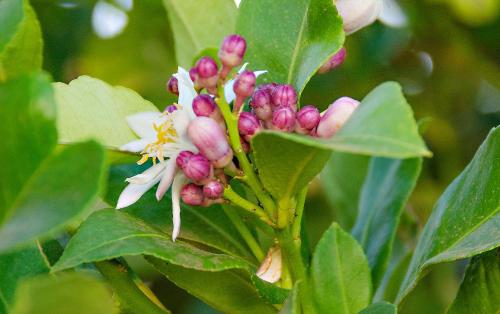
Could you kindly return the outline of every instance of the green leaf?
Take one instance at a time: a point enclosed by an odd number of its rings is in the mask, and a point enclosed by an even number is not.
[[[394,305],[387,302],[379,302],[372,304],[360,312],[358,313],[361,314],[396,314],[397,312],[397,307]]]
[[[412,290],[430,265],[466,258],[498,247],[500,243],[500,196],[499,192],[500,188],[500,127],[493,129],[476,153],[473,159],[463,172],[448,187],[436,204],[420,237],[408,271],[398,294],[397,303],[401,302],[406,295]]]
[[[344,40],[344,33],[342,29],[342,22],[331,0],[263,0],[253,1],[243,1],[240,6],[240,11],[237,23],[236,31],[247,39],[247,50],[246,59],[253,69],[268,70],[265,79],[282,83],[292,83],[300,93],[317,69],[324,63],[336,52],[341,48]]]
[[[325,195],[334,209],[336,221],[345,229],[351,229],[355,222],[357,215],[360,195],[363,183],[367,174],[370,158],[366,156],[338,152],[334,152],[320,174],[319,178],[325,191]]]
[[[500,251],[498,249],[473,257],[466,271],[465,276],[461,285],[458,293],[453,303],[448,311],[451,314],[465,314],[470,313],[481,314],[498,313],[500,306]]]
[[[251,261],[255,260],[240,235],[219,205],[211,206],[207,208],[197,207],[192,207],[181,203],[181,216],[182,226],[179,238],[185,240],[192,241],[209,246],[226,253],[239,256]],[[172,230],[172,221],[171,200],[170,192],[167,192],[162,202],[158,202],[155,196],[155,189],[150,189],[138,202],[122,210],[128,213],[163,231],[167,234],[170,234]],[[111,167],[109,176],[108,189],[106,200],[109,204],[116,204],[119,196],[127,184],[125,179],[144,171],[144,166],[139,166],[135,165],[123,165]]]
[[[112,209],[98,211],[91,215],[81,226],[76,234],[72,237],[59,261],[51,269],[55,272],[74,267],[84,263],[113,259],[122,256],[147,255],[156,257],[173,264],[200,270],[217,271],[236,268],[245,269],[253,269],[252,265],[242,259],[222,254],[216,254],[201,250],[180,241],[173,242],[170,238],[170,234],[165,234],[148,225],[142,221],[126,213]]]
[[[177,285],[216,309],[224,313],[247,314],[260,313],[258,314],[276,313],[276,309],[262,300],[255,288],[250,282],[249,275],[242,272],[231,270],[216,272],[198,271],[166,263],[158,259],[148,257],[148,261],[159,271],[165,275],[168,279]]]
[[[300,305],[299,294],[299,290],[300,282],[294,283],[294,287],[279,313],[282,314],[298,314],[302,313]]]
[[[87,214],[89,208],[99,193],[104,171],[104,152],[101,146],[91,141],[69,146],[47,158],[25,185],[15,201],[14,209],[0,229],[0,251],[27,242],[36,238],[52,235],[62,230],[69,225],[77,222]]]
[[[34,11],[27,0],[3,0],[0,4],[0,81],[15,77],[25,73],[40,69],[42,64],[42,50],[43,46],[40,26]]]
[[[22,283],[16,293],[16,302],[12,314],[64,314],[68,313],[77,314],[85,314],[89,313],[98,314],[107,314],[118,313],[118,309],[115,304],[113,299],[111,290],[101,281],[88,275],[84,275],[81,273],[72,273],[59,276],[46,276],[30,279]]]
[[[362,189],[359,214],[355,225],[352,231],[353,236],[357,239],[364,249],[370,265],[374,287],[378,286],[384,275],[390,258],[393,244],[402,211],[410,195],[416,184],[421,168],[422,158],[404,159],[372,158],[368,175]]]
[[[50,269],[50,264],[46,258],[41,246],[37,243],[33,242],[31,245],[19,250],[13,251],[8,253],[0,254],[0,283],[0,313],[9,313],[14,304],[14,297],[17,286],[23,279],[35,276],[41,274],[48,273]]]
[[[311,147],[305,147],[300,143],[288,140],[279,136],[279,132],[274,132],[262,131],[252,138],[252,147],[254,151],[255,161],[257,167],[259,171],[259,176],[264,186],[272,195],[278,199],[288,199],[294,195],[308,184],[321,170],[331,154],[329,150]]]
[[[261,297],[271,304],[283,304],[287,298],[291,291],[289,289],[285,289],[260,279],[260,278],[255,275],[251,275],[251,280],[257,289],[258,292]]]
[[[154,105],[132,90],[119,86],[114,87],[100,80],[86,76],[81,76],[68,84],[60,83],[54,83],[55,97],[58,107],[58,130],[60,143],[70,143],[91,138],[96,139],[105,146],[112,149],[117,149],[124,144],[137,139],[137,137],[127,124],[126,117],[137,112],[150,111],[159,111]]]
[[[167,10],[171,27],[174,35],[176,56],[179,65],[190,68],[193,58],[206,48],[213,47],[219,47],[224,37],[234,32],[236,20],[237,9],[233,0],[214,0],[208,1],[186,0],[179,1],[175,0],[162,0]]]
[[[319,313],[357,313],[368,305],[370,300],[372,288],[369,266],[361,246],[347,233],[334,223],[323,235],[317,245],[313,256],[311,270],[311,276],[315,302]]]

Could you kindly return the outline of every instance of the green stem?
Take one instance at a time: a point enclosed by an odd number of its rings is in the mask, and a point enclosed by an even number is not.
[[[256,215],[263,221],[271,226],[274,226],[274,224],[271,220],[266,212],[259,206],[243,198],[234,191],[231,186],[227,186],[224,191],[223,197],[229,201],[233,204],[242,208]]]
[[[135,283],[132,275],[128,268],[114,259],[113,261],[109,261],[95,262],[94,265],[108,281],[111,285],[126,309],[132,313],[142,314],[143,313],[160,314],[171,313],[164,308],[162,309],[146,296]]]
[[[301,190],[297,196],[296,208],[295,213],[295,218],[292,225],[292,235],[294,240],[300,240],[301,227],[304,208],[306,198],[308,189],[308,186],[307,186]]]
[[[224,211],[236,228],[245,241],[248,246],[256,258],[258,262],[263,262],[265,255],[262,249],[248,228],[246,227],[238,213],[233,210],[223,207]]]
[[[222,84],[218,91],[219,97],[215,98],[226,123],[228,129],[229,139],[235,155],[239,162],[240,166],[244,172],[247,179],[246,182],[253,191],[266,210],[272,217],[276,217],[276,207],[272,198],[266,192],[258,178],[241,145],[239,132],[238,129],[238,115],[232,112],[228,104],[223,96],[224,94]]]

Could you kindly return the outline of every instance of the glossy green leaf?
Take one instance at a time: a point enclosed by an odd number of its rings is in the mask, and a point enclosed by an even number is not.
[[[174,35],[176,56],[179,65],[190,68],[192,59],[206,48],[213,47],[219,47],[224,37],[234,32],[236,20],[237,9],[233,0],[215,0],[207,1],[185,0],[180,1],[176,0],[162,0],[165,6],[167,11],[171,27]]]
[[[198,271],[170,264],[155,258],[148,258],[148,261],[159,271],[164,274],[167,278],[178,286],[220,311],[224,313],[247,314],[261,313],[264,314],[277,312],[275,308],[261,299],[256,290],[251,283],[248,274],[231,270],[216,272]]]
[[[255,285],[260,296],[265,300],[271,304],[283,304],[287,298],[291,291],[292,290],[282,288],[270,283],[260,279],[260,278],[255,275],[252,275],[251,278],[252,283]]]
[[[387,302],[378,302],[373,304],[358,313],[360,314],[396,314],[397,312],[397,307],[394,305]]]
[[[371,297],[372,286],[369,267],[362,248],[353,237],[344,231],[335,223],[323,234],[316,247],[313,257],[311,267],[311,276],[315,302],[319,313],[357,313],[368,305]]]
[[[85,275],[81,273],[72,273],[59,276],[46,276],[30,279],[22,283],[16,293],[16,302],[11,314],[65,314],[69,313],[76,314],[109,314],[118,313],[118,309],[113,299],[111,290],[101,281],[89,275]]]
[[[341,48],[344,41],[344,35],[341,18],[337,13],[332,1],[328,0],[248,0],[242,2],[240,6],[240,12],[236,27],[237,33],[241,34],[247,39],[247,50],[246,59],[253,69],[261,69],[269,71],[265,79],[282,83],[291,83],[301,92],[311,77],[322,64]]]
[[[86,76],[81,76],[68,84],[60,83],[54,83],[55,97],[58,107],[57,120],[60,143],[71,143],[91,138],[96,139],[108,148],[117,149],[124,144],[137,139],[137,137],[127,124],[126,117],[137,112],[150,111],[159,111],[155,106],[132,90],[119,86],[114,87],[100,80]]]
[[[254,259],[244,241],[239,234],[220,206],[202,207],[192,207],[181,203],[181,218],[182,226],[179,238],[185,240],[192,241],[209,246],[226,253],[239,256],[251,261],[255,260]],[[141,197],[140,201],[122,210],[169,234],[172,232],[172,216],[170,196],[169,191],[161,202],[156,201],[154,188]],[[106,201],[110,204],[115,205],[120,194],[127,184],[124,179],[135,175],[143,171],[144,167],[139,166],[135,165],[123,165],[111,167],[108,185],[108,192],[106,196]]]
[[[500,250],[496,249],[477,256],[473,257],[468,266],[462,283],[459,291],[453,303],[448,311],[449,314],[466,314],[470,313],[481,314],[497,313],[500,309]]]
[[[299,295],[299,288],[300,282],[294,284],[294,287],[290,293],[289,296],[283,306],[283,307],[279,313],[282,314],[298,314],[302,313],[300,304]]]
[[[173,264],[200,270],[213,271],[219,271],[236,268],[247,269],[254,269],[251,265],[242,259],[228,255],[212,253],[198,249],[181,241],[172,242],[170,234],[163,233],[148,225],[139,219],[120,211],[112,209],[98,211],[91,215],[81,226],[76,234],[72,237],[59,261],[51,268],[54,272],[77,266],[84,263],[113,259],[122,256],[147,255],[156,257]]]
[[[11,214],[0,228],[0,251],[27,242],[36,238],[48,236],[60,231],[69,225],[76,223],[86,215],[90,206],[97,197],[103,177],[104,169],[104,152],[101,146],[91,141],[69,146],[60,151],[56,152],[44,161],[43,165],[35,172],[24,186],[22,191],[17,197]]]
[[[30,5],[28,0],[4,0],[0,2],[0,81],[18,76],[25,73],[40,69],[42,64],[42,49],[43,47],[40,26],[34,11]]]
[[[499,246],[500,242],[500,140],[500,127],[493,129],[476,153],[473,159],[463,172],[448,187],[435,206],[429,219],[420,237],[408,271],[399,292],[397,302],[399,303],[415,286],[430,265],[469,257],[492,249]]]
[[[357,239],[364,249],[370,265],[374,287],[378,286],[384,275],[388,264],[401,213],[410,195],[416,184],[421,168],[422,162],[421,158],[404,159],[372,158],[368,174],[361,193],[360,207],[357,221],[352,231],[353,236]]]
[[[14,251],[8,253],[0,254],[0,313],[6,313],[10,312],[14,304],[14,298],[16,289],[18,285],[23,279],[35,276],[49,272],[50,268],[49,262],[46,258],[41,246],[37,243],[34,243],[22,249]]]

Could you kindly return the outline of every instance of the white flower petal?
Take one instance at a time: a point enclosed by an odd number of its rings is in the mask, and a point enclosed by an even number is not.
[[[188,111],[187,111],[183,109],[181,110],[177,110],[172,113],[173,122],[177,135],[181,137],[187,134],[187,129],[190,121],[192,120],[189,115]]]
[[[180,230],[181,223],[180,210],[180,192],[185,181],[185,177],[182,173],[178,173],[174,178],[172,186],[172,217],[173,223],[172,240],[175,241],[179,234]]]
[[[139,153],[143,151],[147,145],[155,142],[157,140],[154,138],[141,138],[143,139],[136,140],[125,144],[120,147],[120,150],[125,151],[127,151],[135,153]]]
[[[194,88],[194,84],[191,79],[188,71],[181,67],[178,67],[178,72],[172,76],[177,77],[178,83],[179,96],[178,99],[178,104],[182,106],[182,110],[186,110],[190,118],[193,119],[196,117],[192,108],[192,103],[193,99],[197,96],[197,92]]]
[[[169,160],[165,162],[166,164],[165,171],[163,172],[161,180],[156,192],[156,197],[158,201],[161,200],[166,192],[170,187],[172,183],[177,167],[176,162],[176,157],[178,156],[172,156]]]
[[[160,112],[140,112],[129,116],[128,115],[126,119],[131,129],[141,138],[156,138],[156,132],[154,129],[153,124],[156,123],[157,125],[161,124],[163,119]]]
[[[133,204],[152,187],[160,181],[161,176],[158,176],[157,178],[145,184],[129,184],[122,192],[118,200],[116,208],[119,209],[129,206]]]
[[[392,27],[399,28],[407,26],[408,22],[407,17],[402,9],[395,0],[383,0],[382,9],[379,16],[379,20],[386,25]]]
[[[263,280],[268,282],[273,283],[277,282],[281,277],[282,263],[281,251],[278,245],[270,248],[266,257],[260,266],[256,274],[259,278]]]
[[[235,79],[232,79],[227,82],[224,87],[224,93],[227,103],[231,103],[235,98],[236,96],[233,90],[234,83]],[[260,70],[258,71],[254,71],[256,78],[263,74],[267,73],[267,71],[265,70]],[[248,65],[248,63],[246,63],[238,70],[238,74],[244,71]]]
[[[145,184],[157,178],[163,171],[166,167],[167,166],[166,162],[161,162],[154,165],[152,166],[140,174],[137,175],[126,179],[127,182],[134,184]]]

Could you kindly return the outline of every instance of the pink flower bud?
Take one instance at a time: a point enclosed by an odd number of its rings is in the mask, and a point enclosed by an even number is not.
[[[200,154],[194,154],[186,160],[182,169],[186,177],[196,182],[202,183],[205,180],[209,179],[213,175],[213,170],[209,160],[204,156]]]
[[[322,65],[318,71],[321,74],[326,73],[343,63],[346,57],[346,50],[343,46],[338,52],[329,59],[326,63]]]
[[[234,34],[226,37],[223,42],[219,51],[218,55],[220,60],[223,65],[223,69],[221,75],[222,78],[225,78],[227,74],[232,68],[241,64],[246,50],[246,42],[244,38],[238,35]]]
[[[258,87],[258,90],[263,90],[268,92],[270,96],[273,92],[276,87],[280,85],[272,81],[272,83],[263,84]]]
[[[318,124],[321,118],[319,110],[315,107],[311,105],[307,105],[302,108],[298,112],[296,116],[298,125],[303,129],[307,130],[311,130],[317,127]]]
[[[272,125],[274,129],[283,131],[288,132],[292,131],[294,128],[296,119],[295,118],[295,112],[288,106],[280,106],[274,111],[272,121]]]
[[[200,205],[203,203],[204,197],[203,191],[202,187],[192,183],[191,183],[182,187],[180,194],[182,199],[185,204],[190,205]]]
[[[195,154],[189,151],[181,151],[177,157],[176,159],[176,163],[178,167],[182,169],[189,159],[190,157],[194,155]]]
[[[192,81],[192,82],[196,84],[199,77],[197,68],[195,67],[197,66],[194,67],[189,70],[189,74],[190,78]]]
[[[239,133],[244,136],[246,140],[248,140],[260,129],[260,125],[259,121],[256,116],[249,112],[242,112],[239,117],[238,124]]]
[[[245,153],[249,153],[251,151],[251,147],[249,143],[250,142],[248,142],[242,137],[240,137],[240,141],[241,145],[242,148]]]
[[[198,116],[203,116],[208,117],[214,112],[217,107],[215,102],[211,96],[206,94],[202,94],[197,96],[196,96],[193,101],[192,105],[194,113]]]
[[[206,197],[213,200],[218,199],[222,197],[224,192],[224,186],[221,182],[213,180],[205,184],[203,188],[203,192]]]
[[[233,111],[238,113],[244,101],[247,97],[251,96],[255,88],[256,78],[255,74],[251,71],[244,71],[238,75],[235,81],[233,86],[233,90],[236,95],[236,98],[234,104]]]
[[[178,82],[177,78],[176,78],[172,76],[169,80],[167,84],[167,90],[171,93],[177,95],[179,95],[178,86]]]
[[[272,119],[272,107],[271,96],[267,89],[259,89],[253,94],[250,104],[258,118],[265,121]]]
[[[294,110],[296,109],[297,99],[297,94],[293,86],[289,85],[278,85],[278,86],[274,88],[272,95],[272,101],[275,107],[282,106],[286,106],[291,108]]]
[[[354,111],[358,106],[360,102],[351,98],[347,97],[342,97],[337,100],[329,106],[329,107],[323,114],[318,125],[316,133],[318,137],[328,138],[334,135],[345,123],[350,117]]]
[[[216,121],[207,117],[198,117],[191,121],[188,127],[188,135],[191,139],[193,143],[204,156],[213,163],[214,167],[218,168],[222,168],[227,165],[232,161],[233,153],[228,143],[227,136]]]
[[[215,88],[217,84],[218,76],[218,67],[216,63],[212,58],[208,57],[201,57],[196,64],[196,69],[197,69],[199,85],[204,88],[211,89]]]
[[[171,113],[177,110],[177,107],[174,105],[170,105],[168,106],[164,109],[164,113]]]

